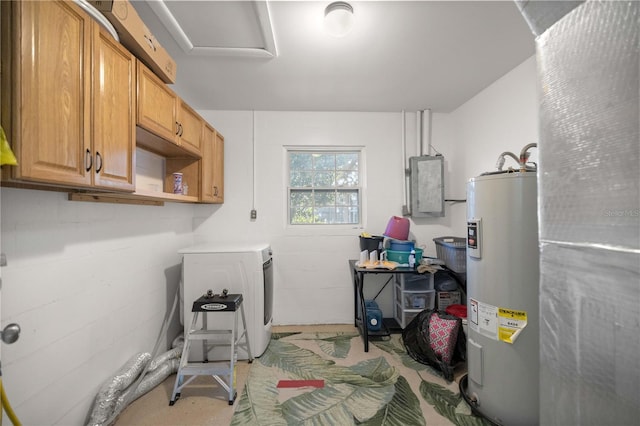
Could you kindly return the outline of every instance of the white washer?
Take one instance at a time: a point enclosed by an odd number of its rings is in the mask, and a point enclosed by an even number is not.
[[[254,357],[260,356],[265,351],[271,337],[273,298],[273,268],[272,251],[269,244],[238,244],[206,243],[182,249],[178,252],[183,255],[183,283],[182,296],[185,333],[192,320],[192,306],[194,301],[211,289],[216,294],[222,293],[223,289],[227,289],[229,293],[242,293],[250,347]],[[213,329],[228,329],[232,327],[233,316],[222,313],[208,314],[208,328]],[[209,361],[228,359],[228,348],[214,347],[209,354]],[[189,361],[202,361],[202,345],[195,341],[189,356]],[[247,352],[239,347],[238,359],[248,359]]]

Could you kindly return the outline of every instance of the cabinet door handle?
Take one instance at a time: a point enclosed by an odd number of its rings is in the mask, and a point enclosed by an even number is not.
[[[87,172],[90,171],[93,165],[93,159],[91,153],[91,152],[87,147],[85,157],[85,167]]]
[[[182,124],[179,124],[179,136],[182,137],[183,133],[183,128]]]
[[[180,123],[176,121],[175,124],[176,124],[176,128],[175,135],[179,136],[180,130]]]
[[[100,153],[98,152],[96,152],[96,166],[97,164],[96,170],[96,174],[100,172],[102,168],[103,165],[103,161]],[[99,159],[99,164],[98,162]]]
[[[216,186],[213,187],[214,191],[214,196],[218,196],[218,187]]]

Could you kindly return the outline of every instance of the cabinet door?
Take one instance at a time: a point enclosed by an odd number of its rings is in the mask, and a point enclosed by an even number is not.
[[[200,155],[201,151],[201,144],[203,132],[203,121],[195,111],[180,99],[178,101],[180,106],[178,110],[178,125],[179,145],[195,154]]]
[[[214,193],[214,184],[215,150],[215,130],[208,125],[205,125],[204,130],[204,135],[202,145],[201,174],[201,189],[200,202],[211,203],[215,202]]]
[[[217,203],[224,203],[224,137],[216,131],[215,135],[214,154],[214,165],[213,174],[214,172],[213,181],[214,201]]]
[[[143,64],[137,60],[137,84],[138,88],[137,111],[137,125],[160,137],[177,144],[177,96],[156,76]]]
[[[15,178],[30,181],[91,186],[90,110],[90,67],[91,31],[93,22],[81,9],[69,2],[55,1],[23,1],[19,2],[3,2],[2,8],[12,7],[15,26],[12,39],[19,43],[18,50],[13,57],[17,63],[13,64],[13,69],[17,74],[12,77],[12,113],[16,115],[11,123],[10,137],[20,165],[13,169]]]
[[[94,34],[93,67],[93,116],[94,186],[134,191],[135,138],[135,59],[131,53],[96,25]]]

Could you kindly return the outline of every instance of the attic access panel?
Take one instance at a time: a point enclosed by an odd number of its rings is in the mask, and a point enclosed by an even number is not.
[[[265,58],[273,58],[277,56],[277,52],[269,7],[266,0],[242,1],[193,1],[147,0],[147,4],[153,11],[169,33],[186,54],[198,56],[234,56]]]
[[[411,217],[444,217],[444,157],[440,156],[421,156],[419,157],[410,157],[410,190],[411,212]]]

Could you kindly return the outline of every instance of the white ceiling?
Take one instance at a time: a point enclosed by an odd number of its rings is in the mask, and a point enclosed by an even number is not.
[[[435,112],[450,112],[534,54],[534,37],[513,1],[352,1],[356,25],[345,38],[335,38],[323,33],[322,24],[324,9],[330,1],[205,1],[135,0],[134,7],[148,27],[177,63],[177,79],[173,89],[196,109],[246,110],[361,111],[411,111],[429,109]]]

